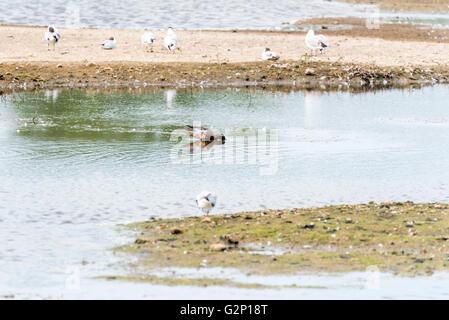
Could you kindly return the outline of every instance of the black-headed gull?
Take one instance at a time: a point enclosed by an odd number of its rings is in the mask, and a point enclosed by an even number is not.
[[[187,124],[186,129],[189,135],[194,138],[198,139],[204,142],[220,141],[223,143],[225,142],[226,138],[223,134],[217,134],[215,133],[210,129],[203,127],[196,127],[188,125]]]
[[[208,215],[211,210],[215,207],[217,197],[213,193],[206,191],[202,191],[196,198],[196,202],[197,206],[201,211],[207,215]]]
[[[48,45],[48,49],[50,52],[50,43],[51,43],[53,47],[53,51],[55,51],[55,45],[60,39],[60,35],[54,26],[50,26],[47,29],[46,33],[45,31],[45,40],[47,40]]]
[[[167,34],[164,39],[164,44],[167,49],[171,52],[175,52],[178,46],[178,39],[175,33],[174,32],[172,27],[169,27],[167,33]]]
[[[110,37],[109,39],[104,41],[102,44],[102,48],[108,50],[117,48],[116,47],[116,42],[114,38],[115,37]]]
[[[147,51],[149,47],[150,48],[150,52],[153,52],[153,46],[156,41],[156,38],[152,32],[146,32],[142,35],[141,39],[141,43]]]
[[[269,48],[266,48],[262,54],[262,60],[266,60],[275,61],[279,59],[280,57],[277,53],[273,51]]]
[[[323,35],[315,35],[314,31],[313,30],[309,30],[306,36],[305,41],[306,45],[311,49],[312,56],[316,50],[319,50],[321,54],[322,53],[324,52],[322,51],[328,47],[328,43],[327,38]]]

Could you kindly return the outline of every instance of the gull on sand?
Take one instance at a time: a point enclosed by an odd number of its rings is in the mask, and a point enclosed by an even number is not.
[[[153,52],[153,46],[156,41],[156,38],[152,32],[146,32],[142,35],[141,39],[141,43],[148,52],[148,48],[150,48],[150,52]]]
[[[171,52],[175,52],[178,46],[178,39],[175,33],[174,32],[172,27],[169,27],[167,33],[167,34],[164,39],[164,44],[167,49]]]
[[[266,60],[275,61],[279,59],[280,57],[277,53],[273,51],[269,48],[266,48],[262,54],[262,60]]]
[[[311,52],[312,56],[317,50],[319,50],[321,54],[327,47],[328,49],[328,43],[327,38],[323,35],[315,35],[315,34],[313,30],[309,30],[306,36],[305,41],[306,45],[311,49]]]

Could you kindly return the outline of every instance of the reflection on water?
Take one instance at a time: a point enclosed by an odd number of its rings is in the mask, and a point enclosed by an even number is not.
[[[203,189],[214,191],[218,196],[217,213],[268,208],[282,208],[388,200],[449,201],[448,171],[449,115],[446,100],[449,88],[441,85],[418,90],[396,90],[358,94],[303,91],[269,92],[261,90],[159,91],[50,91],[39,93],[18,93],[4,97],[0,102],[0,228],[2,235],[0,246],[0,293],[41,289],[56,295],[74,266],[80,269],[81,286],[96,283],[101,287],[105,283],[86,280],[89,276],[119,272],[110,268],[111,258],[105,249],[130,239],[118,236],[114,227],[117,223],[147,219],[151,216],[176,217],[198,214],[194,198]],[[173,140],[173,132],[193,123],[199,123],[227,136],[225,145],[210,146],[181,138]],[[182,157],[173,159],[173,152],[179,149]]]

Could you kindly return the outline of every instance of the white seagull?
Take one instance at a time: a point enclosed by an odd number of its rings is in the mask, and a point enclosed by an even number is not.
[[[145,32],[142,36],[141,39],[141,43],[147,51],[150,46],[150,52],[153,52],[153,46],[156,41],[156,38],[152,32]]]
[[[262,60],[268,60],[275,61],[279,59],[280,57],[277,53],[271,50],[269,49],[271,48],[266,48],[262,54]]]
[[[196,202],[198,207],[201,211],[207,215],[208,215],[211,210],[215,207],[217,198],[216,195],[212,194],[213,193],[206,191],[202,191],[196,198]]]
[[[53,47],[53,51],[55,51],[55,44],[59,41],[60,37],[60,35],[56,29],[55,27],[51,26],[50,25],[45,33],[45,40],[47,40],[48,44],[48,49],[50,52],[50,43],[51,43]]]
[[[117,48],[116,47],[116,42],[114,38],[115,37],[110,37],[109,39],[104,41],[102,44],[102,48],[108,50]]]
[[[167,33],[167,34],[164,39],[164,44],[167,49],[171,52],[175,52],[178,46],[178,39],[175,33],[174,32],[172,27],[169,27]]]
[[[315,35],[314,31],[313,30],[309,30],[306,36],[305,41],[306,45],[311,49],[312,56],[316,50],[319,50],[321,54],[322,53],[324,52],[322,51],[328,47],[328,43],[327,38],[323,35]]]

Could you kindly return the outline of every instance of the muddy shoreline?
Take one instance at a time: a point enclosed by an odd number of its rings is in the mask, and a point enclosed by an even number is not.
[[[449,12],[449,8],[447,2],[443,0],[337,0],[337,1],[350,3],[357,4],[368,4],[377,5],[381,9],[391,10],[398,11],[416,11],[438,13],[445,12]]]
[[[449,67],[380,67],[373,65],[362,65],[305,61],[284,61],[276,62],[228,63],[217,64],[203,63],[138,63],[134,62],[94,63],[81,64],[73,63],[18,63],[0,64],[0,92],[5,93],[20,90],[35,90],[53,88],[92,88],[149,87],[178,87],[182,88],[195,87],[216,88],[237,86],[242,87],[286,85],[300,88],[335,89],[370,89],[390,87],[404,87],[449,82]]]
[[[439,271],[449,271],[448,248],[449,205],[439,203],[385,202],[377,204],[372,202],[367,204],[318,207],[304,209],[270,210],[173,219],[153,218],[147,221],[132,224],[125,226],[136,232],[137,237],[134,243],[113,249],[120,256],[129,273],[125,276],[106,276],[109,280],[117,279],[167,284],[186,284],[207,285],[207,279],[195,279],[194,283],[188,281],[184,283],[182,277],[179,282],[151,275],[151,271],[167,268],[193,268],[212,267],[233,268],[245,273],[266,275],[275,274],[294,274],[300,272],[343,272],[362,271],[375,266],[379,271],[408,276],[432,274]],[[133,256],[134,262],[128,263]]]

